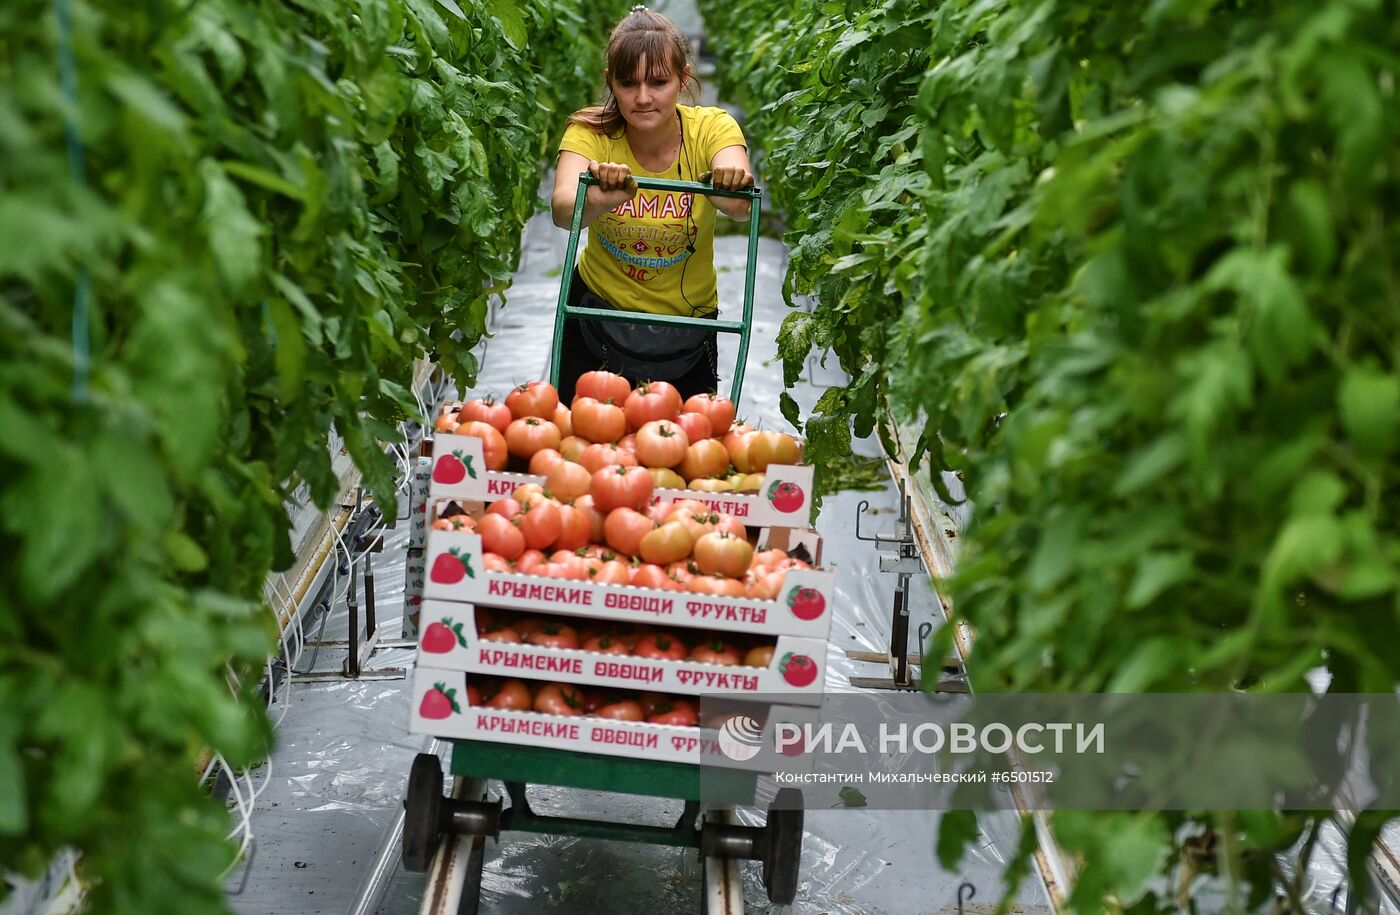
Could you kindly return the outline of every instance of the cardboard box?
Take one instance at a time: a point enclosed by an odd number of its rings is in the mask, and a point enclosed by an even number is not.
[[[516,573],[498,573],[485,570],[480,537],[474,533],[430,530],[425,554],[428,574],[424,598],[599,619],[759,634],[788,635],[825,640],[829,634],[834,597],[834,571],[799,568],[788,572],[778,600],[723,597],[622,585],[610,585]]]
[[[435,668],[512,677],[539,678],[571,683],[685,695],[712,695],[779,694],[792,703],[817,704],[822,700],[827,643],[823,640],[778,635],[771,664],[766,668],[643,658],[521,644],[507,644],[482,640],[477,636],[476,609],[473,605],[429,600],[423,606],[418,662]]]
[[[810,523],[814,468],[801,465],[770,465],[766,472],[763,491],[755,493],[711,493],[692,490],[657,489],[654,497],[663,504],[691,498],[703,502],[715,511],[732,515],[751,526],[807,527]],[[475,437],[440,434],[434,437],[430,497],[434,503],[446,499],[488,502],[508,497],[517,486],[529,483],[543,484],[544,478],[536,475],[485,470],[483,443]]]
[[[585,717],[567,717],[528,711],[513,711],[471,706],[467,701],[467,673],[419,666],[414,674],[409,732],[451,739],[466,739],[687,764],[707,764],[763,770],[762,755],[748,765],[724,751],[717,729],[663,725]],[[774,705],[755,707],[754,722],[762,724],[761,741],[772,747],[772,730],[778,721],[809,722],[817,710]]]

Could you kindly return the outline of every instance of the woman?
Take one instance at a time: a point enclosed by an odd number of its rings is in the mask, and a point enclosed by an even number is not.
[[[572,114],[560,145],[552,208],[555,225],[570,227],[581,173],[588,171],[599,180],[588,191],[582,220],[590,235],[573,274],[569,305],[712,318],[719,312],[712,245],[716,210],[741,220],[749,216],[750,200],[638,190],[633,175],[695,182],[708,171],[715,189],[738,190],[754,185],[745,140],[735,120],[720,108],[679,105],[680,94],[694,85],[686,41],[668,18],[637,5],[613,30],[607,50],[605,103]],[[572,401],[575,381],[583,372],[603,368],[626,376],[634,385],[644,380],[666,380],[684,396],[717,390],[716,332],[614,322],[569,320],[564,329],[559,390],[564,403]]]

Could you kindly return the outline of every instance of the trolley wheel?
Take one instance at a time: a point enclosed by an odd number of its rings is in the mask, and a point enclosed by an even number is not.
[[[768,816],[762,839],[763,881],[769,900],[776,905],[791,905],[796,896],[804,828],[804,815],[802,795],[798,788],[781,788],[774,801],[769,805]]]
[[[436,755],[419,753],[415,758],[411,768],[406,796],[402,856],[404,867],[411,872],[426,872],[430,867],[439,843],[440,833],[440,815],[443,799],[443,778],[441,762]]]

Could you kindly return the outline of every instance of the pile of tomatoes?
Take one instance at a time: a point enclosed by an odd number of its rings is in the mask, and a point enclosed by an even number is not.
[[[564,649],[576,649],[616,656],[677,661],[685,660],[729,666],[770,667],[773,658],[774,642],[772,638],[733,636],[726,638],[718,634],[699,631],[688,633],[689,643],[672,632],[655,626],[637,625],[478,608],[477,613],[478,636],[483,641],[505,644],[525,644]]]
[[[521,469],[542,476],[559,461],[575,464],[592,473],[609,466],[642,467],[655,487],[713,492],[759,492],[763,487],[765,470],[772,464],[797,464],[801,458],[801,444],[785,433],[757,430],[736,420],[733,401],[713,394],[700,394],[683,401],[675,387],[665,382],[647,382],[633,389],[623,376],[597,370],[580,376],[571,406],[561,404],[554,386],[540,380],[515,387],[501,403],[486,397],[446,409],[434,424],[437,431],[482,438],[486,466],[492,470]]]
[[[517,711],[531,711],[570,717],[584,716],[615,720],[679,726],[699,726],[697,704],[691,699],[652,692],[632,693],[557,682],[546,683],[491,677],[475,677],[467,686],[467,701],[471,706]]]

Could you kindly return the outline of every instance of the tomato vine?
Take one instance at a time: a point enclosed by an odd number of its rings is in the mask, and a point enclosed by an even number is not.
[[[220,875],[231,862],[227,815],[197,786],[197,754],[211,747],[239,766],[262,757],[272,736],[253,687],[276,634],[259,594],[269,571],[291,562],[286,501],[302,482],[322,507],[336,494],[328,438],[338,432],[377,499],[392,506],[395,480],[382,446],[417,409],[407,386],[413,360],[426,351],[467,385],[477,370],[468,350],[484,331],[488,297],[509,283],[523,223],[535,210],[543,157],[564,114],[595,92],[603,41],[622,4],[540,0],[523,7],[505,0],[300,0],[296,3],[70,0],[16,0],[0,14],[0,591],[0,868],[36,874],[61,847],[78,849],[92,911],[162,913],[224,910]]]
[[[790,228],[787,292],[813,295],[816,309],[788,316],[779,339],[789,384],[812,349],[836,356],[853,381],[827,392],[805,424],[816,460],[875,430],[885,408],[923,429],[920,445],[935,471],[959,470],[975,509],[949,590],[957,614],[979,632],[971,675],[979,691],[1299,691],[1309,670],[1326,666],[1334,690],[1391,692],[1400,670],[1400,523],[1395,512],[1400,441],[1400,228],[1393,205],[1400,190],[1399,23],[1393,2],[1160,3],[843,0],[823,3],[711,0],[701,3],[727,93],[748,109],[747,131],[764,153],[765,179]],[[1094,910],[1110,898],[1139,912],[1171,909],[1177,892],[1149,882],[1160,871],[1183,879],[1185,852],[1173,839],[1188,822],[1220,832],[1255,905],[1285,881],[1273,855],[1319,828],[1319,815],[1176,816],[1057,813],[1061,844],[1084,857],[1072,904]],[[976,828],[967,817],[946,817],[940,854],[952,863]],[[1354,879],[1384,814],[1367,814],[1352,832]]]

